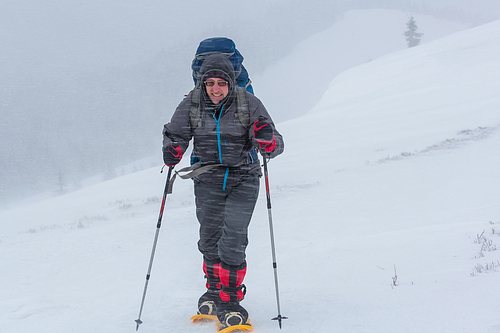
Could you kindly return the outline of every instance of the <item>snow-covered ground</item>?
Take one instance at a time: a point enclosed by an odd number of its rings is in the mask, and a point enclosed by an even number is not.
[[[291,119],[303,114],[311,108],[311,104],[315,104],[326,91],[331,80],[340,73],[352,67],[366,63],[383,55],[405,49],[407,45],[403,32],[407,30],[406,24],[412,14],[397,10],[377,9],[368,10],[353,10],[345,13],[329,28],[312,36],[294,47],[293,51],[277,63],[268,67],[260,76],[250,73],[256,93],[261,99],[269,110],[274,110],[275,118],[281,121]],[[430,16],[418,14],[414,16],[418,26],[418,32],[424,33],[420,43],[424,44],[467,28],[464,24],[434,18]],[[297,81],[301,82],[300,88],[301,94],[289,93],[295,90]]]
[[[500,234],[500,154],[500,57],[500,20],[410,49],[387,55],[342,73],[332,81],[321,101],[307,115],[277,124],[286,141],[285,153],[269,163],[282,313],[290,318],[284,322],[282,332],[500,332],[499,306]],[[51,199],[0,211],[0,331],[11,333],[54,332],[134,332],[165,179],[158,166]],[[188,321],[204,288],[201,259],[196,247],[197,233],[191,182],[176,180],[173,194],[168,199],[140,328],[141,333],[178,332],[215,332],[213,325],[194,326]],[[265,194],[263,188],[251,226],[248,253],[247,296],[243,303],[250,313],[257,332],[279,332],[277,322],[269,320],[277,314],[275,298]]]

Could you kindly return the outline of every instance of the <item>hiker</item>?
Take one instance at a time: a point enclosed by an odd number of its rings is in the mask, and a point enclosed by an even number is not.
[[[192,138],[194,145],[190,163],[203,167],[208,166],[207,170],[193,178],[196,210],[196,215],[200,225],[198,247],[203,256],[203,270],[207,279],[206,286],[208,290],[200,297],[198,304],[198,315],[205,318],[218,319],[223,328],[235,325],[251,325],[248,321],[248,313],[240,304],[246,291],[243,282],[247,268],[245,251],[248,243],[248,228],[258,196],[260,180],[262,173],[255,147],[268,158],[273,158],[284,151],[284,142],[262,102],[243,87],[238,87],[234,67],[227,55],[218,53],[205,56],[199,71],[199,79],[195,87],[183,100],[176,109],[169,123],[163,126],[163,162],[170,167],[177,165],[181,160]]]

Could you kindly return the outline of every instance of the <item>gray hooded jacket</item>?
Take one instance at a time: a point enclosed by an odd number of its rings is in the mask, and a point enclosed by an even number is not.
[[[250,93],[246,92],[246,96],[250,115],[250,126],[245,128],[237,115],[237,104],[235,88],[235,72],[229,59],[225,55],[215,54],[205,58],[200,70],[202,76],[215,71],[223,72],[228,79],[230,85],[229,92],[226,98],[215,106],[206,94],[204,85],[200,87],[203,91],[201,102],[201,126],[191,128],[190,115],[192,90],[183,100],[176,109],[169,123],[163,126],[163,148],[167,147],[173,142],[177,142],[181,147],[184,153],[188,147],[189,141],[194,138],[193,154],[202,165],[211,164],[223,164],[197,176],[197,180],[204,183],[223,186],[237,186],[247,174],[261,174],[260,162],[248,164],[247,157],[253,148],[259,146],[253,135],[253,123],[263,116],[273,129],[276,145],[275,149],[268,155],[272,158],[282,153],[284,149],[284,142],[281,134],[277,131],[273,122],[265,107],[259,99]]]

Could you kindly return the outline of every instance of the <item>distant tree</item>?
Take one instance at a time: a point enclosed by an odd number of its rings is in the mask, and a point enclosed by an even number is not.
[[[62,195],[66,193],[67,193],[67,184],[65,174],[66,173],[60,170],[59,169],[56,185],[57,186],[55,190],[54,188],[53,194],[56,196]]]
[[[407,27],[408,29],[404,34],[409,48],[419,45],[421,38],[424,34],[422,33],[418,33],[417,31],[418,27],[416,24],[415,20],[412,15],[410,19],[407,23]]]

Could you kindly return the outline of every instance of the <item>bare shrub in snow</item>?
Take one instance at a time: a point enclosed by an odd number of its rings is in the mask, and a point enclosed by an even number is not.
[[[30,228],[29,230],[21,232],[19,233],[32,233],[32,234],[43,231],[47,230],[51,230],[55,229],[62,228],[61,226],[56,224],[49,225],[45,225],[41,224],[38,228]]]
[[[497,247],[493,240],[488,238],[486,235],[486,229],[481,234],[477,234],[475,240],[474,238],[474,243],[480,245],[480,249],[478,255],[475,256],[475,258],[484,258],[488,252],[492,252],[497,250]],[[474,266],[473,271],[470,275],[475,276],[482,273],[497,272],[500,266],[500,260],[493,260],[490,262],[484,263],[478,263]],[[492,236],[499,233],[492,227]],[[496,223],[490,221],[489,223],[493,225]]]

